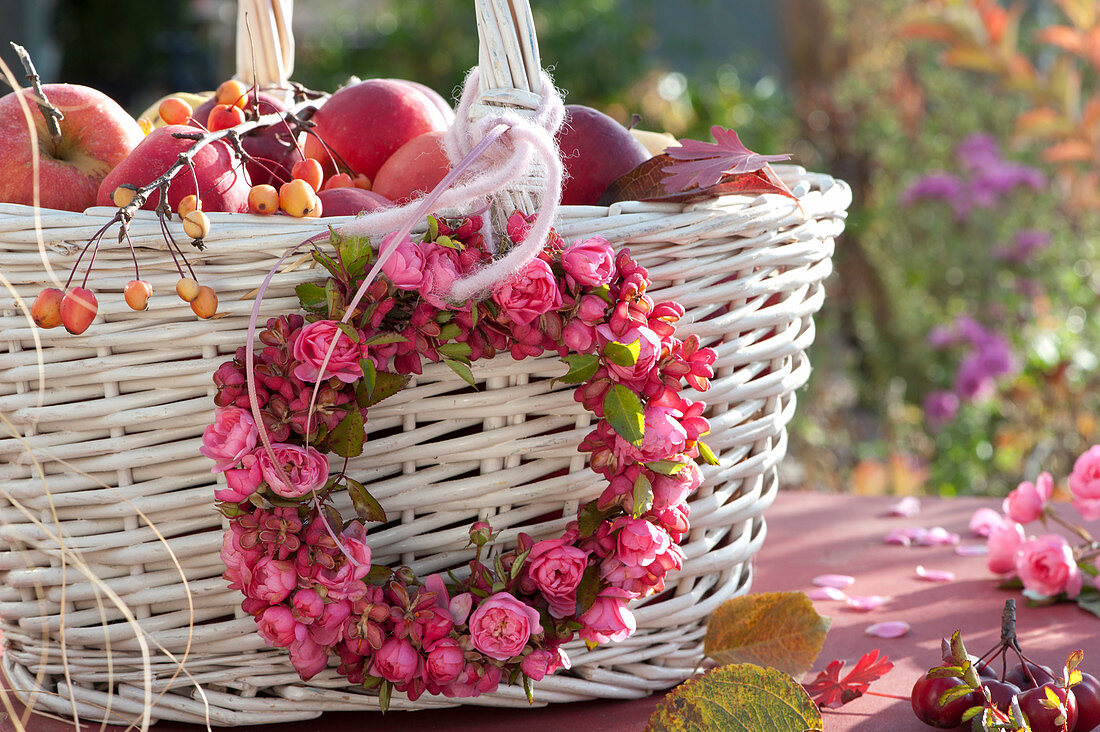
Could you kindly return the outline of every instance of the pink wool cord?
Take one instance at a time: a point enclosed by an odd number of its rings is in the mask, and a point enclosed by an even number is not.
[[[425,197],[400,206],[364,215],[341,228],[340,234],[374,236],[400,228],[407,230],[428,201],[437,210],[479,211],[484,209],[489,198],[525,173],[534,157],[542,163],[545,173],[545,188],[540,208],[525,241],[477,272],[454,282],[449,292],[443,294],[444,299],[461,304],[489,292],[499,283],[510,279],[541,251],[551,230],[561,198],[563,170],[554,136],[564,120],[564,105],[549,76],[542,71],[542,100],[532,116],[502,107],[480,106],[479,111],[488,110],[477,119],[470,120],[478,95],[479,72],[474,68],[467,77],[455,121],[445,137],[445,148],[454,168],[465,167],[465,172],[452,182],[446,179]],[[503,125],[509,129],[487,148],[477,144]],[[491,252],[496,248],[489,242]]]

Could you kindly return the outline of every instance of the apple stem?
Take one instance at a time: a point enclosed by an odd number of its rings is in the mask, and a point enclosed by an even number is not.
[[[48,100],[42,88],[40,78],[32,61],[29,54],[24,47],[14,42],[9,43],[20,59],[26,73],[26,77],[30,82],[35,95],[38,108],[45,120],[55,149],[61,144],[62,140],[60,121],[64,119],[63,113]]]

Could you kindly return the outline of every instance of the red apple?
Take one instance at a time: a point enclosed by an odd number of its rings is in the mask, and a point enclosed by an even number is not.
[[[378,171],[371,190],[399,204],[405,203],[414,197],[432,190],[450,171],[450,163],[443,147],[444,131],[432,131],[414,138],[406,143],[391,155]]]
[[[316,124],[313,130],[351,169],[352,174],[362,174],[373,179],[385,160],[409,140],[427,132],[445,129],[447,124],[441,112],[427,96],[409,84],[387,79],[371,79],[341,89],[334,93],[311,118]],[[329,154],[313,134],[306,139],[305,154],[323,163],[327,175],[335,172]]]
[[[593,205],[597,203],[610,183],[650,158],[648,151],[626,128],[610,117],[597,110],[581,105],[567,105],[564,124],[556,137],[564,164],[567,177],[562,191],[562,204],[567,205]]]
[[[406,85],[423,94],[433,103],[440,112],[448,126],[452,124],[455,118],[454,110],[444,97],[433,89],[421,83],[409,80],[401,79],[389,79],[393,81]]]
[[[38,143],[40,205],[47,208],[80,211],[94,204],[101,181],[145,137],[138,123],[110,98],[95,89],[73,84],[45,84],[43,88],[45,96],[65,114],[60,123],[61,141],[55,144],[29,89],[20,91],[26,100]],[[0,98],[0,201],[32,205],[34,185],[31,143],[28,122],[15,92]]]
[[[337,188],[323,189],[317,194],[322,204],[322,217],[355,215],[363,211],[369,212],[392,206],[394,202],[374,192],[355,187],[341,187]]]
[[[216,141],[200,149],[193,158],[195,173],[198,179],[198,192],[195,188],[194,176],[186,168],[176,175],[168,190],[168,203],[174,211],[186,195],[197,194],[205,211],[247,212],[250,186],[239,161],[228,144],[222,141]],[[173,133],[195,133],[195,127],[177,125],[168,125],[153,130],[102,182],[97,197],[98,205],[112,205],[111,194],[120,184],[145,185],[159,177],[176,162],[178,155],[193,144],[193,140],[172,137]],[[159,192],[153,191],[142,208],[153,210],[159,200]]]

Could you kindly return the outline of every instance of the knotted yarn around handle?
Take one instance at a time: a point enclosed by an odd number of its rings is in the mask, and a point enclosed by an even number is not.
[[[479,71],[475,68],[467,76],[454,123],[445,136],[445,148],[452,165],[452,172],[427,195],[403,205],[365,214],[340,228],[340,234],[377,236],[401,229],[408,231],[416,221],[435,210],[449,210],[469,214],[485,209],[495,194],[529,175],[534,161],[544,177],[542,200],[525,240],[479,270],[454,281],[448,291],[439,295],[448,302],[463,303],[492,290],[494,286],[509,279],[535,257],[545,244],[560,204],[563,169],[554,137],[564,119],[564,103],[548,75],[542,71],[542,94],[537,108],[528,113],[478,102]],[[387,259],[395,247],[382,246],[378,263]],[[496,137],[490,146],[478,144],[487,137]],[[502,125],[508,129],[502,134],[489,134]],[[490,241],[490,251],[497,251]]]

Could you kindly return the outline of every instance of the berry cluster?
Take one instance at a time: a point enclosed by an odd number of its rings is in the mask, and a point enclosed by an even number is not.
[[[1015,632],[1015,601],[1007,600],[1003,616],[1001,641],[981,658],[968,655],[958,630],[949,641],[943,640],[943,665],[932,668],[914,684],[911,695],[912,708],[918,719],[930,726],[940,728],[955,728],[973,719],[984,730],[1029,730],[1033,732],[1092,732],[1100,727],[1100,682],[1095,676],[1078,670],[1085,654],[1080,650],[1072,653],[1057,673],[1047,666],[1036,663],[1022,653]],[[1019,661],[1010,667],[1009,652]]]
[[[363,300],[356,299],[375,254],[364,239],[334,239],[335,254],[313,253],[330,276],[326,283],[298,286],[304,312],[272,319],[260,337],[263,347],[250,362],[247,348],[217,371],[216,421],[204,433],[202,451],[226,478],[215,494],[230,523],[222,549],[228,581],[246,596],[242,604],[269,645],[285,647],[302,679],[318,674],[334,656],[347,679],[378,690],[384,706],[394,689],[415,698],[424,693],[472,697],[521,680],[530,695],[530,682],[570,664],[560,646],[578,635],[590,645],[621,640],[636,630],[627,602],[662,591],[667,573],[683,566],[680,539],[689,527],[687,497],[703,480],[695,459],[715,459],[699,438],[709,431],[703,405],[679,394],[684,380],[700,391],[708,387],[716,354],[693,337],[676,339],[674,325],[684,312],[676,303],[654,303],[647,293],[649,274],[628,255],[595,238],[567,245],[554,233],[542,253],[481,301],[453,304],[444,299],[453,281],[489,261],[478,217],[450,221],[431,216],[424,240],[398,242],[381,267],[384,277],[367,283]],[[444,362],[473,384],[469,362],[507,351],[517,360],[555,350],[570,364],[563,382],[577,384],[575,398],[600,419],[580,447],[608,484],[600,497],[583,506],[560,538],[538,540],[521,533],[516,547],[487,562],[480,557],[493,529],[481,521],[469,529],[475,556],[464,576],[418,578],[407,568],[372,567],[364,523],[387,520],[380,504],[343,469],[333,476],[326,452],[348,459],[364,451],[363,425],[368,407],[396,391],[427,361]],[[506,225],[509,242],[521,242],[532,220],[515,213]],[[346,489],[358,516],[346,522],[333,507],[332,496]]]

